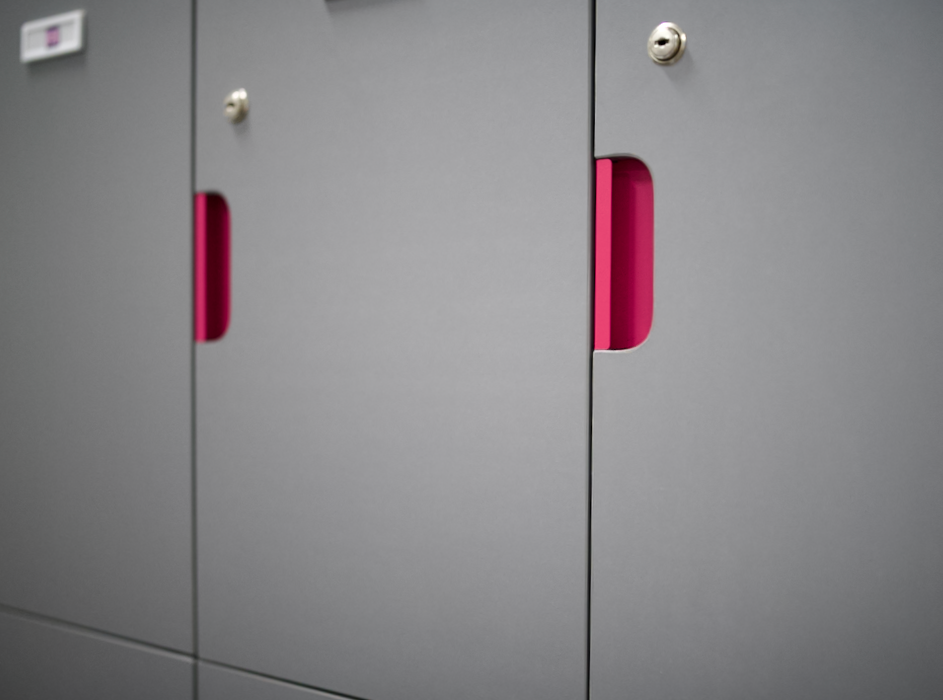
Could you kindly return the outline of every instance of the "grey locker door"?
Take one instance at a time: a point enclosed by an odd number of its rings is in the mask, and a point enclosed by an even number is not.
[[[78,5],[87,11],[87,48],[83,53],[25,65],[19,61],[19,31],[22,23],[76,8],[56,0],[4,0],[0,14],[0,272],[0,603],[179,650],[192,648],[191,415],[191,9],[189,0],[133,4],[120,0],[87,0]]]
[[[943,75],[935,46],[943,28],[943,4],[930,2],[677,1],[628,3],[598,0],[595,155],[636,154],[652,169],[655,203],[655,316],[648,342],[633,351],[594,354],[591,685],[594,699],[943,698],[943,348]],[[676,22],[687,34],[688,53],[672,67],[656,66],[645,53],[648,34],[662,21]]]
[[[105,636],[0,612],[0,697],[12,700],[177,700],[193,700],[194,664],[187,657],[112,639]]]
[[[569,0],[326,2],[200,0],[197,21],[197,189],[225,194],[232,219],[232,314],[227,335],[197,348],[197,459],[200,653],[205,658],[352,696],[379,699],[515,697],[570,700],[585,693],[589,365],[590,5]],[[248,90],[250,115],[235,127],[223,115],[224,97],[239,87]]]

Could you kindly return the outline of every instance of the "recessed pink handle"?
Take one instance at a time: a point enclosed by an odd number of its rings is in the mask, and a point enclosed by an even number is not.
[[[197,343],[218,340],[225,334],[229,324],[230,312],[230,216],[227,202],[221,195],[213,193],[196,193],[194,203],[194,336]]]
[[[599,350],[618,350],[636,348],[645,341],[652,327],[654,284],[654,207],[652,178],[648,169],[639,159],[627,158],[618,160],[601,159],[596,162],[595,309],[594,349]]]

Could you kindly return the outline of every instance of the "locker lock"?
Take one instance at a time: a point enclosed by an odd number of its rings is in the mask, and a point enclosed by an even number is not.
[[[658,25],[651,34],[648,40],[648,53],[654,62],[661,65],[668,65],[674,63],[680,59],[686,49],[686,35],[677,25],[671,22],[665,22]]]
[[[224,107],[224,114],[231,123],[236,124],[244,120],[248,113],[249,105],[247,93],[245,89],[240,88],[232,92],[226,99]]]

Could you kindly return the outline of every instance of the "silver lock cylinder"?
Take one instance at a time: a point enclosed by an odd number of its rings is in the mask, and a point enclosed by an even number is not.
[[[686,35],[677,25],[671,22],[665,22],[658,25],[651,34],[648,40],[648,53],[654,62],[661,65],[669,65],[679,60],[685,51],[686,45]]]
[[[247,93],[245,89],[240,88],[232,92],[226,99],[224,106],[224,114],[231,123],[236,124],[244,120],[248,113],[249,105]]]

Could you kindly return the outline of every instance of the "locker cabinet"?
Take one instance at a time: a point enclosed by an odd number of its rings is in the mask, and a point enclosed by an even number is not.
[[[943,7],[919,0],[843,2],[480,0],[205,0],[154,4],[88,0],[86,51],[46,62],[20,65],[15,41],[2,41],[0,127],[0,696],[23,698],[539,698],[922,698],[943,696],[943,467],[943,232],[943,77],[933,46],[943,27]],[[653,327],[632,351],[593,351],[593,158],[615,160],[653,189],[653,306],[642,292],[632,302]],[[228,207],[229,242],[203,250],[228,280],[225,333],[195,345],[192,196],[197,191]],[[672,66],[654,64],[645,39],[664,20],[687,32],[686,54]],[[15,0],[0,8],[5,37],[24,22],[77,7]],[[223,98],[241,87],[249,97],[248,118],[230,123]],[[650,220],[648,210],[619,224],[628,231]]]
[[[87,11],[85,52],[25,65],[19,61],[19,29],[26,22],[78,8],[49,0],[6,0],[0,8],[0,88],[0,434],[0,603],[177,650],[192,650],[191,413],[190,133],[191,9],[188,0],[154,3],[90,0],[79,5]]]
[[[503,697],[571,699],[585,693],[587,565],[590,187],[590,6],[581,2],[243,2],[200,0],[197,18],[196,189],[225,196],[231,216],[231,317],[225,336],[196,347],[199,621],[201,655],[207,659],[346,695],[375,699]],[[223,98],[238,87],[247,90],[250,107],[246,121],[232,126],[223,115]]]
[[[923,698],[943,696],[943,509],[943,432],[939,429],[943,397],[943,196],[943,74],[933,44],[943,28],[943,5],[927,2],[641,2],[598,1],[596,42],[596,157],[636,155],[652,170],[655,207],[654,325],[646,343],[630,352],[597,352],[594,357],[591,687],[593,698]],[[673,66],[657,66],[646,55],[646,38],[661,21],[675,21],[687,35],[687,53]]]
[[[158,651],[134,644],[48,622],[0,612],[0,697],[16,700],[187,700],[193,699],[194,677],[194,663],[185,656]]]

